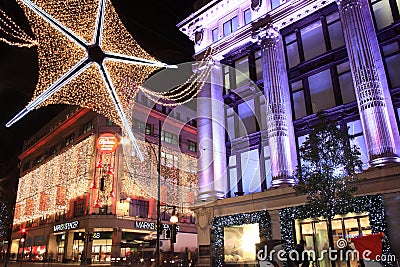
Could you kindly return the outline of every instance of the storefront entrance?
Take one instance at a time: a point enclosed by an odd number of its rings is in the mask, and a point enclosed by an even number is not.
[[[322,253],[323,250],[328,250],[329,246],[328,237],[328,229],[326,220],[323,219],[319,220],[305,219],[307,220],[296,220],[296,237],[298,241],[302,239],[306,241],[306,249],[314,251],[317,258],[323,258],[315,261],[316,265],[320,267],[329,267],[330,263],[326,253]],[[336,216],[332,222],[334,245],[337,250],[337,241],[342,238],[346,239],[351,246],[351,238],[371,234],[370,224],[368,215],[365,213],[358,214],[350,213],[343,216]],[[345,267],[357,267],[359,263],[355,260],[351,260],[348,262],[338,262],[336,266]],[[321,257],[322,255],[326,257]]]

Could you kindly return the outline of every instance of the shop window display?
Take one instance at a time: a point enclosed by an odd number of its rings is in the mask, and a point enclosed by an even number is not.
[[[329,259],[326,256],[322,251],[329,249],[328,238],[328,228],[326,220],[320,218],[318,219],[314,219],[296,220],[296,240],[300,240],[302,239],[306,241],[306,249],[315,252],[316,258],[319,259],[314,263],[319,267],[329,267],[330,265]],[[360,213],[358,214],[351,213],[341,216],[336,216],[332,221],[332,225],[334,244],[336,244],[339,239],[344,238],[351,244],[351,238],[371,234],[371,229],[369,219],[367,213]],[[353,259],[350,263],[350,267],[357,267],[357,261]],[[338,266],[346,267],[348,263],[344,262],[339,262]],[[325,255],[325,258],[320,256]]]
[[[224,227],[224,259],[226,264],[233,263],[254,262],[256,259],[256,249],[255,244],[260,243],[259,230],[259,226],[258,222],[253,224],[247,224],[228,227]]]

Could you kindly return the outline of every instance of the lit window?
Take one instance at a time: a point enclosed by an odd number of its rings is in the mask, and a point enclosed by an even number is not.
[[[161,137],[162,141],[164,141],[171,144],[177,145],[178,143],[178,136],[169,132],[165,131],[162,131],[162,135]]]
[[[74,141],[75,134],[72,134],[68,136],[65,141],[65,146],[67,146],[73,143]]]
[[[196,142],[190,141],[188,141],[188,150],[194,152],[198,151],[197,150],[197,146]]]
[[[378,30],[379,30],[388,26],[392,24],[394,20],[393,19],[391,8],[389,2],[389,0],[378,0],[376,1],[370,1],[372,6],[374,19],[375,19],[376,26]]]
[[[256,259],[256,244],[260,242],[259,223],[253,224],[247,224],[239,225],[228,227],[224,227],[224,259],[225,263],[229,264],[241,262],[254,262]]]
[[[223,24],[223,31],[224,37],[227,36],[233,32],[235,32],[238,28],[238,17],[236,16],[231,19],[227,21]]]
[[[249,82],[249,64],[248,57],[246,56],[242,58],[241,58],[236,61],[235,62],[235,70],[236,84],[236,88],[240,87],[244,85]]]
[[[242,174],[241,172],[242,182],[242,189],[245,194],[248,194],[257,192],[261,192],[261,182],[260,169],[259,152],[257,148],[252,150],[248,151],[241,154],[241,168]]]

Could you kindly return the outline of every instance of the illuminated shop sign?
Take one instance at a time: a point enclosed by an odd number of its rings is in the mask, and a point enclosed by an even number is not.
[[[75,221],[71,222],[67,222],[62,224],[54,225],[54,232],[62,231],[67,230],[75,229],[79,227],[79,221]]]
[[[139,229],[152,230],[156,230],[156,224],[155,222],[137,221],[135,223],[135,227]],[[170,227],[170,225],[166,224],[162,224],[162,228],[165,230],[168,230]],[[177,224],[176,228],[178,232],[179,230],[179,226]]]
[[[100,153],[102,153],[106,154],[114,152],[117,149],[118,145],[118,141],[117,136],[111,133],[104,133],[99,136],[96,142],[96,147]]]

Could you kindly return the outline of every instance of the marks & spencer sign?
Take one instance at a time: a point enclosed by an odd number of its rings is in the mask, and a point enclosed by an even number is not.
[[[79,226],[79,221],[74,221],[72,222],[67,222],[62,224],[54,225],[53,229],[54,231],[55,232],[68,230],[77,229]]]

